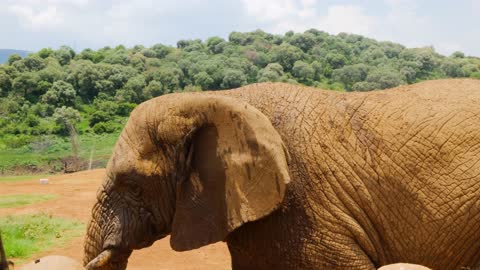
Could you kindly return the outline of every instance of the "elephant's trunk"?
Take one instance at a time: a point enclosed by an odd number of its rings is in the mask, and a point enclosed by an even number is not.
[[[99,226],[97,221],[98,215],[94,210],[94,214],[88,226],[85,240],[84,245],[84,257],[83,262],[84,266],[88,264],[92,261],[102,252],[103,248],[103,239],[100,226]],[[98,206],[96,205],[94,209]]]
[[[84,256],[83,263],[87,270],[122,270],[126,269],[127,263],[132,250],[128,250],[115,246],[112,240],[112,236],[109,236],[106,230],[111,225],[103,222],[109,218],[105,216],[106,212],[102,210],[101,200],[94,205],[92,213],[92,218],[88,226],[84,246]]]

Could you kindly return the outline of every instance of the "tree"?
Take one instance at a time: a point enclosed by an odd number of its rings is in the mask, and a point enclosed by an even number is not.
[[[225,42],[225,40],[224,39],[217,36],[215,36],[208,39],[207,40],[207,46],[208,50],[212,53],[222,53],[223,49],[223,47],[218,45]]]
[[[290,71],[293,67],[295,62],[299,60],[302,60],[303,56],[303,51],[298,48],[289,44],[281,44],[283,45],[273,47],[270,53],[272,61],[281,64],[286,71]]]
[[[247,81],[246,77],[243,71],[239,70],[233,70],[231,69],[226,71],[221,85],[222,88],[227,89],[239,87],[244,85],[248,82]]]
[[[13,63],[22,59],[22,57],[18,54],[13,54],[9,56],[7,61],[8,65],[12,65]]]
[[[309,83],[314,79],[315,75],[315,71],[313,67],[309,64],[305,62],[301,61],[296,61],[292,69],[292,74],[302,82]]]
[[[451,58],[465,58],[465,54],[464,53],[459,51],[454,51],[456,52],[452,53]]]
[[[39,54],[37,55],[44,59],[50,56],[54,53],[54,50],[50,48],[45,48],[41,49],[37,54]]]
[[[55,81],[52,86],[42,97],[42,102],[50,104],[56,106],[73,106],[76,96],[76,92],[72,85],[64,81]]]
[[[229,41],[234,44],[239,45],[243,45],[251,44],[253,41],[254,40],[252,36],[247,33],[235,32],[231,32],[229,35]]]
[[[331,69],[337,69],[342,67],[346,64],[347,60],[345,56],[337,52],[330,52],[332,53],[328,53],[325,57],[326,62],[333,68]]]
[[[475,64],[470,63],[466,63],[462,68],[463,73],[465,77],[470,77],[471,74],[479,71],[479,66]]]
[[[377,69],[370,72],[369,73],[366,79],[367,82],[371,83],[375,83],[378,88],[379,89],[383,89],[392,88],[400,85],[404,83],[404,78],[402,78],[401,74],[393,70],[389,69]]]
[[[38,76],[36,73],[28,72],[22,72],[18,77],[13,80],[12,87],[13,91],[18,94],[22,95],[25,99],[33,101],[37,98],[37,94],[44,94],[42,93],[36,93],[37,88],[38,84]]]
[[[294,46],[299,48],[305,52],[308,52],[316,43],[315,36],[311,33],[305,32],[307,33],[301,34],[299,33],[295,34],[290,38],[289,43]]]
[[[364,82],[358,82],[353,85],[352,90],[355,91],[368,91],[378,89],[380,89],[380,85],[374,82],[368,82],[362,81]]]
[[[131,56],[129,61],[131,66],[141,72],[145,71],[146,67],[146,58],[143,54],[139,53],[135,53],[135,54]]]
[[[6,96],[11,89],[12,85],[12,82],[10,77],[4,70],[0,69],[0,96]]]
[[[259,71],[257,78],[258,82],[276,82],[281,81],[284,75],[283,67],[278,63],[270,63],[263,69]]]
[[[161,83],[155,80],[153,80],[148,83],[147,87],[145,87],[143,91],[143,95],[145,99],[151,99],[151,98],[159,96],[163,94],[163,88]]]
[[[111,114],[103,111],[95,111],[91,116],[90,120],[89,121],[89,125],[90,127],[94,127],[97,123],[106,122],[107,122],[113,119],[115,117]]]
[[[441,68],[446,75],[450,77],[462,77],[465,75],[462,68],[462,64],[460,61],[456,61],[453,59],[447,59],[445,60],[444,60],[441,66]]]
[[[56,108],[53,117],[58,124],[67,130],[70,136],[71,143],[73,155],[78,158],[79,143],[78,145],[78,137],[75,125],[81,120],[80,113],[76,110],[70,107],[63,106],[60,108]]]
[[[128,54],[124,51],[114,51],[108,54],[107,54],[103,61],[103,62],[107,63],[112,64],[126,65],[129,64],[129,58]]]
[[[416,80],[416,71],[413,67],[409,66],[405,66],[401,68],[400,73],[405,77],[407,82],[410,83],[414,83]]]
[[[87,60],[80,60],[78,61],[74,61],[69,67],[70,71],[68,76],[68,80],[77,90],[79,95],[85,100],[92,100],[97,95],[99,91],[97,82],[103,79],[103,75],[97,67],[98,66]]]
[[[53,55],[58,61],[62,66],[67,65],[70,63],[71,59],[72,59],[75,57],[75,53],[73,49],[67,46],[61,46],[58,50],[54,51]]]
[[[208,89],[210,88],[214,81],[213,80],[207,72],[203,71],[198,73],[194,76],[194,80],[195,84],[201,86],[201,87],[203,90]]]
[[[29,55],[29,56],[21,60],[20,60],[25,66],[29,71],[38,71],[44,68],[45,66],[43,59],[36,55]]]
[[[318,61],[313,61],[311,64],[312,68],[314,69],[315,75],[314,79],[319,81],[321,79],[321,75],[323,72],[323,68],[322,64]]]
[[[130,96],[130,98],[121,100],[121,101],[126,102],[133,102],[137,103],[141,101],[145,100],[143,96],[143,91],[146,85],[145,77],[142,75],[137,75],[137,76],[130,78],[127,82],[123,87],[124,93],[122,93],[124,97],[127,92]]]
[[[345,66],[339,69],[334,70],[332,74],[333,80],[343,83],[343,84],[347,90],[351,90],[354,84],[365,80],[367,76],[369,69],[368,65],[360,64]]]
[[[426,48],[419,50],[415,59],[421,63],[421,69],[426,72],[429,72],[433,70],[436,65],[436,56],[434,51],[433,48]]]
[[[151,49],[154,53],[155,57],[161,59],[165,57],[171,52],[173,51],[173,48],[162,44],[156,44],[152,46]]]
[[[181,69],[177,67],[162,67],[164,68],[157,69],[147,74],[147,81],[154,80],[160,82],[162,86],[165,93],[170,93],[174,91],[182,88],[181,86],[183,77],[183,73]]]

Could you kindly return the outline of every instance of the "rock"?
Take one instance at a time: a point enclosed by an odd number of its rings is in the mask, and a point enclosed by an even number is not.
[[[384,266],[383,266],[377,270],[431,270],[431,269],[420,265],[403,263],[399,263],[395,264],[392,264]]]

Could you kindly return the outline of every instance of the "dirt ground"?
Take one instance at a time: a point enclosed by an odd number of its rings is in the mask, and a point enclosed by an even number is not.
[[[75,219],[87,223],[90,216],[91,208],[94,202],[97,188],[100,184],[105,172],[103,168],[97,170],[85,171],[72,174],[50,176],[48,185],[40,185],[38,179],[14,183],[0,183],[0,195],[33,193],[40,194],[54,194],[59,195],[57,199],[26,206],[23,207],[0,209],[0,215],[17,214],[48,213],[57,216]],[[171,249],[169,243],[169,237],[156,242],[152,247],[135,251],[130,258],[127,269],[132,270],[165,269],[185,270],[230,269],[230,257],[225,243],[218,243],[194,250],[185,252],[176,252]],[[65,255],[81,261],[83,252],[83,236],[73,239],[63,247],[57,247],[32,256],[32,259],[48,255]]]

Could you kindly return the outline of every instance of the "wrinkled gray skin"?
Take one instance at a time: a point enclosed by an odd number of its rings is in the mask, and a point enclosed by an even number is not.
[[[84,262],[88,269],[125,269],[131,251],[149,246],[170,233],[172,248],[179,251],[192,249],[218,241],[226,241],[231,254],[233,269],[347,269],[371,270],[395,262],[407,262],[443,270],[480,267],[480,206],[480,80],[440,80],[385,91],[346,94],[282,84],[258,84],[231,91],[166,95],[146,102],[134,111],[118,142],[107,168],[107,177],[98,193],[98,201],[92,209],[92,220],[87,230]]]

